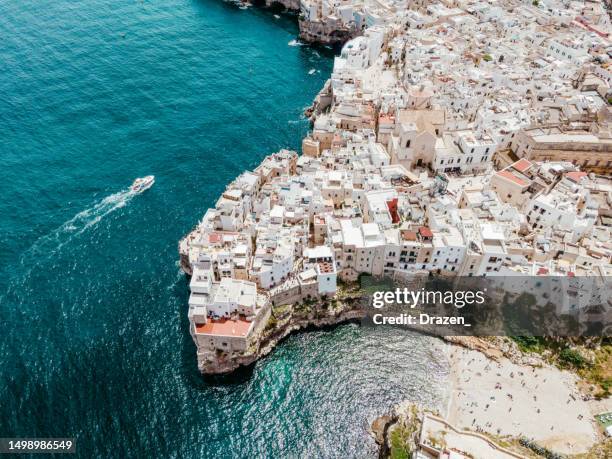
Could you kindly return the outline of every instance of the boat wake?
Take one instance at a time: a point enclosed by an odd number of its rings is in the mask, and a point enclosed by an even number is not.
[[[30,255],[42,252],[47,254],[55,252],[60,249],[74,238],[80,235],[90,228],[95,226],[105,217],[128,204],[131,199],[139,193],[129,189],[109,195],[92,206],[80,212],[46,235],[39,238],[23,255]]]
[[[12,277],[5,295],[0,295],[0,305],[6,296],[13,295],[17,299],[35,270],[43,260],[48,260],[60,251],[64,246],[89,229],[94,227],[102,220],[117,210],[126,206],[139,192],[127,189],[103,198],[86,209],[81,211],[58,227],[47,234],[39,238],[27,249],[21,253],[17,270]]]

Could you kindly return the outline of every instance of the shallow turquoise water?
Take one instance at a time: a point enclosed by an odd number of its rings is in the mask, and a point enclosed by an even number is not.
[[[309,123],[301,115],[329,74],[332,56],[306,47],[287,45],[297,34],[293,19],[256,9],[242,10],[216,0],[117,1],[0,0],[0,315],[0,436],[77,436],[80,457],[287,457],[372,456],[376,449],[367,434],[368,422],[404,397],[435,403],[442,391],[446,368],[430,348],[431,339],[387,329],[366,329],[353,325],[292,337],[253,369],[230,382],[206,381],[197,373],[194,348],[186,328],[187,285],[177,266],[177,240],[193,226],[232,178],[282,146],[297,149]],[[131,198],[125,191],[135,177],[154,173],[157,184],[145,194]]]

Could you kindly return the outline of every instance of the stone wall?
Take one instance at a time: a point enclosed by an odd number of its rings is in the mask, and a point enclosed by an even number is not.
[[[281,6],[289,10],[294,11],[299,11],[300,7],[300,0],[265,0],[265,6],[270,7]]]
[[[300,32],[299,38],[305,42],[310,43],[314,43],[333,46],[336,45],[341,45],[358,34],[342,26],[340,27],[334,23],[322,21],[312,22],[301,18],[298,20]]]

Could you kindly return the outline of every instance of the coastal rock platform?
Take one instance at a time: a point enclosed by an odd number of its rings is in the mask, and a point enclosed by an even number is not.
[[[317,329],[329,327],[352,321],[360,321],[367,313],[362,307],[344,303],[339,306],[327,305],[319,303],[311,306],[302,304],[294,305],[286,305],[275,309],[266,326],[253,340],[247,352],[239,353],[198,352],[198,368],[205,375],[227,375],[240,369],[248,367],[267,355],[284,339],[293,333],[310,329]]]

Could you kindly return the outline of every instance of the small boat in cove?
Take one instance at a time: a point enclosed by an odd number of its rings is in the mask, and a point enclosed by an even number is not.
[[[153,175],[149,175],[149,176],[138,178],[134,181],[130,189],[132,192],[139,193],[146,191],[148,189],[154,184],[155,178]]]

